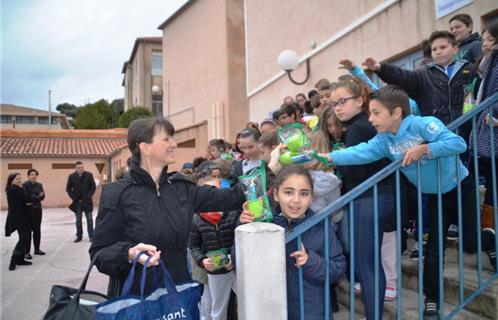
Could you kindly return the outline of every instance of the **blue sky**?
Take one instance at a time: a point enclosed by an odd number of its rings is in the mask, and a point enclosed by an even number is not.
[[[52,90],[52,108],[63,101],[78,105],[104,98],[110,101],[124,96],[124,89],[121,85],[122,79],[121,69],[124,62],[129,58],[135,39],[144,36],[161,36],[162,32],[156,28],[181,6],[187,0],[37,0],[1,0],[1,90],[0,103],[8,103],[48,110],[48,90]]]

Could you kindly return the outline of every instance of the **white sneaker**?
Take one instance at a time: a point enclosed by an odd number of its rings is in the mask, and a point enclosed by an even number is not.
[[[360,283],[356,282],[358,283],[355,283],[354,288],[354,292],[357,294],[361,294],[362,291]]]
[[[397,295],[397,290],[393,288],[387,287],[386,286],[385,296],[386,297],[384,297],[386,301],[392,301],[396,299]]]
[[[449,240],[457,240],[458,238],[458,226],[453,224],[450,224],[450,225],[447,232],[447,237],[445,237]]]

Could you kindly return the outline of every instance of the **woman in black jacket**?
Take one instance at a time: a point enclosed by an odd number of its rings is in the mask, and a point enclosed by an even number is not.
[[[9,270],[11,271],[15,270],[16,265],[31,265],[31,262],[24,260],[24,255],[29,245],[32,227],[31,210],[29,206],[36,200],[27,194],[21,187],[21,183],[22,181],[20,173],[14,172],[8,176],[7,182],[5,190],[7,195],[8,205],[8,213],[5,228],[5,232],[6,236],[10,236],[15,231],[17,231],[19,236],[19,240],[14,248],[9,266]]]
[[[96,264],[99,271],[110,276],[108,296],[117,296],[130,268],[130,263],[141,251],[151,256],[150,265],[157,265],[160,258],[176,283],[189,281],[190,277],[187,270],[187,244],[192,221],[193,212],[222,211],[240,209],[244,200],[244,193],[238,185],[231,189],[217,189],[207,186],[200,187],[180,175],[168,175],[167,166],[175,162],[174,151],[177,145],[173,138],[174,128],[168,120],[161,118],[148,118],[135,120],[130,126],[128,132],[128,145],[132,154],[129,173],[122,179],[104,187],[100,202],[94,237],[89,253],[93,258],[97,253]],[[133,295],[139,293],[139,281],[142,268],[138,268],[132,290]],[[146,258],[144,254],[139,262],[143,264]],[[147,281],[150,287],[151,277],[147,276]]]

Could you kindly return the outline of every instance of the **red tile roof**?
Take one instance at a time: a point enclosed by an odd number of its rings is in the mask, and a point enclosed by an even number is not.
[[[0,131],[1,138],[0,143],[0,152],[2,156],[46,156],[69,157],[106,157],[111,156],[114,152],[127,146],[126,130],[15,130],[9,129]]]

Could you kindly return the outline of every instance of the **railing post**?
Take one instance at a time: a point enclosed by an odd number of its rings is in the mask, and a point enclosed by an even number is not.
[[[286,269],[284,229],[272,223],[256,222],[239,226],[235,230],[237,287],[238,305],[238,317],[243,320],[262,319],[268,319],[283,320],[287,319]]]

